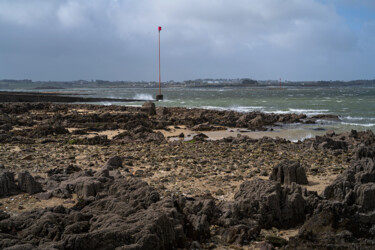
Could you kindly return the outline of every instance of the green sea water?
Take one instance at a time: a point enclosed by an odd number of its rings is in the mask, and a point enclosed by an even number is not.
[[[264,87],[250,88],[169,88],[161,90],[164,96],[164,100],[156,103],[157,106],[174,107],[200,108],[222,110],[232,110],[242,112],[261,111],[261,112],[282,114],[289,113],[303,113],[309,116],[320,114],[331,114],[340,116],[340,121],[319,121],[314,125],[300,124],[283,125],[283,129],[298,129],[306,132],[304,137],[307,137],[322,133],[321,131],[333,130],[337,133],[354,129],[358,131],[371,130],[375,132],[375,86],[369,85],[370,86],[364,85],[360,86],[311,87],[297,86],[286,87],[281,89]],[[65,89],[60,91],[65,92],[73,92],[81,94],[86,97],[132,98],[133,99],[153,100],[158,93],[158,89],[148,88],[99,88],[95,89],[91,88],[83,89]],[[139,102],[129,103],[115,103],[106,102],[97,104],[109,105],[113,104],[139,106],[143,104]]]

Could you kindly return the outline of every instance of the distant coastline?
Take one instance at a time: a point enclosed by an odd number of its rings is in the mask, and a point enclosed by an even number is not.
[[[282,81],[281,84],[279,80],[255,80],[247,78],[240,78],[236,79],[200,79],[181,81],[170,81],[162,82],[163,88],[214,88],[237,87],[262,87],[267,88],[292,87],[296,86],[301,87],[327,87],[348,86],[375,85],[375,79],[371,80],[336,81]],[[84,80],[70,81],[33,81],[28,79],[22,80],[4,79],[0,81],[0,89],[35,89],[39,90],[48,89],[84,88],[158,88],[158,82],[154,81],[110,81],[102,80],[88,81]]]

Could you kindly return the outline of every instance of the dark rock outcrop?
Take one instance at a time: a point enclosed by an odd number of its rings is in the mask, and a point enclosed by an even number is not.
[[[0,197],[2,197],[10,195],[16,193],[18,190],[14,180],[14,173],[12,172],[10,172],[4,169],[0,169]]]
[[[128,249],[170,249],[188,247],[184,230],[184,216],[177,211],[174,205],[174,200],[169,198],[160,201],[159,194],[145,183],[134,178],[117,178],[102,190],[106,195],[81,207],[77,206],[73,209],[67,209],[61,206],[51,208],[35,210],[23,213],[16,217],[0,219],[0,231],[1,235],[0,248],[12,247],[17,248],[23,248],[27,246],[31,248],[88,249],[113,249],[117,248]],[[201,228],[197,223],[191,229],[190,235],[199,235]]]
[[[18,174],[18,184],[20,191],[25,192],[31,194],[42,192],[42,187],[40,183],[34,180],[34,179],[30,174],[30,173],[26,171]]]
[[[279,164],[274,167],[270,176],[270,180],[273,180],[281,183],[282,184],[290,185],[294,182],[298,184],[302,184],[304,185],[308,184],[308,182],[305,170],[300,164],[299,162],[285,160]]]
[[[370,249],[375,247],[375,232],[374,228],[375,220],[375,204],[374,200],[375,194],[375,172],[374,159],[362,157],[368,154],[357,153],[358,160],[352,162],[351,166],[340,175],[336,179],[333,183],[326,187],[323,193],[325,199],[319,203],[310,219],[303,225],[296,237],[291,240],[290,247],[324,248],[359,249]],[[358,148],[361,151],[371,151],[371,149]]]
[[[279,228],[289,228],[303,223],[307,212],[311,211],[316,201],[316,195],[299,186],[294,183],[290,187],[282,188],[279,182],[256,179],[251,181],[246,181],[240,186],[240,190],[235,195],[235,201],[231,204],[225,204],[223,208],[224,214],[221,219],[237,220],[240,218],[248,218],[257,221],[262,228],[278,227]]]
[[[146,102],[142,105],[141,110],[143,112],[149,115],[152,115],[150,116],[156,115],[156,111],[155,104],[151,101],[147,101],[149,102]]]
[[[120,168],[122,168],[122,158],[119,156],[115,156],[111,158],[106,162],[106,163],[104,167],[105,169],[112,170]]]

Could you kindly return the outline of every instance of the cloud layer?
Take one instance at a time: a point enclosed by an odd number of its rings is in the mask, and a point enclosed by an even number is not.
[[[238,0],[234,1],[218,0],[163,0],[159,1],[143,0],[100,0],[84,1],[64,0],[60,1],[38,0],[21,0],[17,1],[3,0],[0,4],[0,31],[3,37],[0,41],[0,78],[30,78],[36,80],[108,79],[113,80],[157,80],[157,26],[162,25],[162,76],[164,80],[179,80],[210,77],[217,78],[251,77],[255,79],[276,79],[280,77],[287,80],[354,79],[375,78],[373,70],[375,63],[372,59],[375,54],[375,15],[364,20],[353,20],[340,12],[340,8],[357,6],[361,12],[364,8],[367,13],[375,13],[375,7],[372,1],[362,1],[362,6],[353,1],[348,0],[343,3],[307,0]],[[356,21],[356,28],[351,25],[351,21]]]

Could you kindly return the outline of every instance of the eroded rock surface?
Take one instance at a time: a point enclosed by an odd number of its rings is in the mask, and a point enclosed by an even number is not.
[[[291,185],[294,181],[294,183],[306,185],[308,182],[305,170],[300,164],[299,162],[285,160],[273,168],[272,173],[270,176],[270,180],[273,180],[281,183],[282,184]]]
[[[360,249],[370,249],[375,247],[375,204],[374,200],[375,194],[375,172],[374,159],[365,157],[352,162],[351,166],[340,175],[331,185],[327,186],[323,193],[325,200],[319,203],[310,219],[303,225],[298,234],[290,243],[290,247],[301,246],[316,248],[340,247],[343,249],[349,249],[353,248]],[[372,149],[365,149],[366,153]],[[364,151],[363,147],[357,150]],[[357,156],[362,154],[357,152]]]

